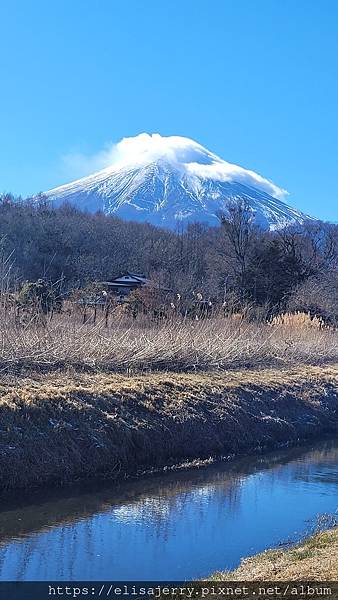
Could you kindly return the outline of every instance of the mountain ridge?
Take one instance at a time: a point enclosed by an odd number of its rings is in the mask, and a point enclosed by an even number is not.
[[[127,145],[127,152],[121,152],[113,164],[93,174],[48,191],[46,195],[55,206],[66,202],[91,212],[102,211],[107,214],[114,214],[120,218],[150,223],[170,228],[176,227],[177,223],[202,222],[213,225],[219,222],[218,214],[227,212],[230,203],[243,200],[252,208],[257,223],[264,229],[279,229],[291,224],[301,224],[310,217],[286,204],[283,200],[271,194],[282,195],[286,193],[270,181],[253,172],[227,162],[192,140],[175,136],[165,138],[156,134],[152,136],[142,134],[133,138],[126,138],[121,142],[123,150]]]

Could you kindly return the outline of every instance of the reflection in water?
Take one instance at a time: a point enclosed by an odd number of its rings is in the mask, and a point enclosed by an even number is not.
[[[8,499],[1,507],[0,520],[0,579],[5,580],[40,580],[181,579],[204,576],[219,568],[234,568],[242,557],[275,545],[291,536],[299,536],[306,528],[308,520],[323,512],[332,512],[337,509],[338,473],[338,440],[314,445],[310,448],[296,448],[211,466],[197,471],[184,471],[116,484],[100,484],[44,493],[38,492],[21,500]]]

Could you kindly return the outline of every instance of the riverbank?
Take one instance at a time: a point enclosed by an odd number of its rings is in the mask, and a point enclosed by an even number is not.
[[[338,365],[318,366],[303,365],[296,368],[267,369],[200,373],[156,373],[128,376],[113,374],[59,373],[37,374],[28,378],[8,376],[0,382],[0,422],[0,486],[3,491],[45,485],[59,485],[85,478],[102,477],[122,478],[142,471],[199,459],[204,460],[211,456],[227,456],[273,447],[338,431]]]
[[[255,556],[244,559],[238,569],[230,572],[216,573],[211,576],[211,580],[254,581],[287,581],[291,580],[314,581],[337,581],[338,577],[338,526],[336,528],[316,534],[288,549],[269,550]]]

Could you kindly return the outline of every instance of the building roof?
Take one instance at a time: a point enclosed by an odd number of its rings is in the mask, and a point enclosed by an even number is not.
[[[104,285],[108,287],[116,287],[120,288],[124,287],[127,288],[139,285],[141,284],[141,282],[131,281],[126,281],[114,280],[112,281],[99,282],[102,284],[100,285]]]
[[[172,291],[168,288],[162,287],[160,288],[142,274],[136,274],[129,272],[125,274],[115,278],[110,281],[99,282],[102,285],[112,288],[133,288],[144,285],[155,289],[159,289],[162,291]]]
[[[102,282],[104,285],[116,287],[114,286],[126,286],[126,287],[134,285],[143,285],[149,282],[143,274],[137,274],[129,272],[125,274],[115,278],[108,282]]]

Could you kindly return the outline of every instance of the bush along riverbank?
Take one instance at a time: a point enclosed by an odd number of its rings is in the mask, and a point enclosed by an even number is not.
[[[296,368],[270,369],[199,373],[152,373],[130,377],[116,374],[52,373],[20,378],[8,376],[0,382],[0,483],[2,491],[44,485],[55,485],[95,476],[123,477],[136,474],[141,471],[196,459],[205,459],[211,456],[226,456],[295,442],[300,439],[313,438],[338,431],[338,365],[320,366],[303,365]]]

